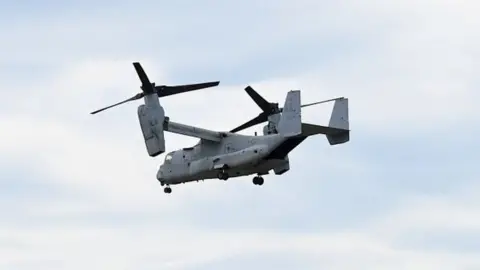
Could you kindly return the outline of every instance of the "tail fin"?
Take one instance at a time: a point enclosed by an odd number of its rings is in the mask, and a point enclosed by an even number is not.
[[[278,125],[278,133],[286,137],[290,137],[302,134],[301,111],[301,99],[300,90],[295,90],[288,92]]]
[[[338,129],[343,131],[330,135],[326,135],[330,145],[342,144],[348,142],[350,139],[349,121],[349,117],[348,98],[343,99],[339,99],[335,101],[328,127]]]
[[[330,145],[342,144],[348,142],[350,139],[349,120],[348,99],[342,98],[335,101],[331,116],[330,121],[328,126],[324,126],[305,123],[302,123],[302,136],[310,136],[318,134],[325,134],[328,140]]]

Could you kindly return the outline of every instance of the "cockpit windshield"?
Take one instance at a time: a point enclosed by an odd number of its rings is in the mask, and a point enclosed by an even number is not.
[[[169,164],[170,162],[171,164],[172,157],[172,153],[170,153],[166,155],[165,159],[165,163]]]

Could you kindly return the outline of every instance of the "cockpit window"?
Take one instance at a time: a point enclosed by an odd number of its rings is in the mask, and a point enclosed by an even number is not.
[[[168,163],[170,163],[172,159],[172,154],[170,153],[171,154],[167,154],[165,158],[165,162]]]

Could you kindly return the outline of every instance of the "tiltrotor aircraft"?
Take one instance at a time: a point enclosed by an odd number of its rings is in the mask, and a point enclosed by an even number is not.
[[[215,179],[226,180],[232,177],[254,175],[253,182],[256,186],[264,183],[263,175],[267,175],[272,170],[278,176],[290,170],[288,154],[308,137],[317,134],[325,134],[330,145],[344,144],[350,140],[348,99],[344,97],[301,105],[301,90],[289,91],[286,96],[284,107],[279,108],[277,103],[270,103],[258,94],[252,87],[248,86],[244,89],[262,110],[258,116],[231,131],[215,131],[173,122],[166,116],[163,108],[160,104],[159,98],[171,95],[215,86],[219,85],[219,81],[196,84],[173,86],[158,86],[150,82],[140,63],[134,61],[133,65],[140,79],[142,92],[126,100],[91,113],[94,114],[109,108],[134,100],[144,98],[144,103],[138,107],[138,116],[146,147],[149,156],[155,157],[165,152],[165,146],[164,131],[199,138],[199,142],[194,146],[181,149],[168,153],[158,171],[156,177],[164,188],[164,193],[171,193],[171,185],[208,179]],[[328,126],[324,126],[302,123],[301,108],[331,101],[335,101]],[[252,136],[237,134],[236,132],[267,121],[262,136]]]

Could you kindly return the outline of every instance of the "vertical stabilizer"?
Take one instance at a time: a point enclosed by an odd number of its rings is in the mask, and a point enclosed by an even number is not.
[[[290,137],[302,134],[301,111],[301,97],[300,90],[293,90],[288,92],[282,112],[278,126],[278,133],[286,137]]]
[[[348,101],[347,97],[342,99],[339,99],[335,101],[329,123],[329,127],[332,128],[338,129],[341,131],[334,135],[326,135],[330,145],[333,145],[345,143],[350,140],[349,119],[349,112]]]

